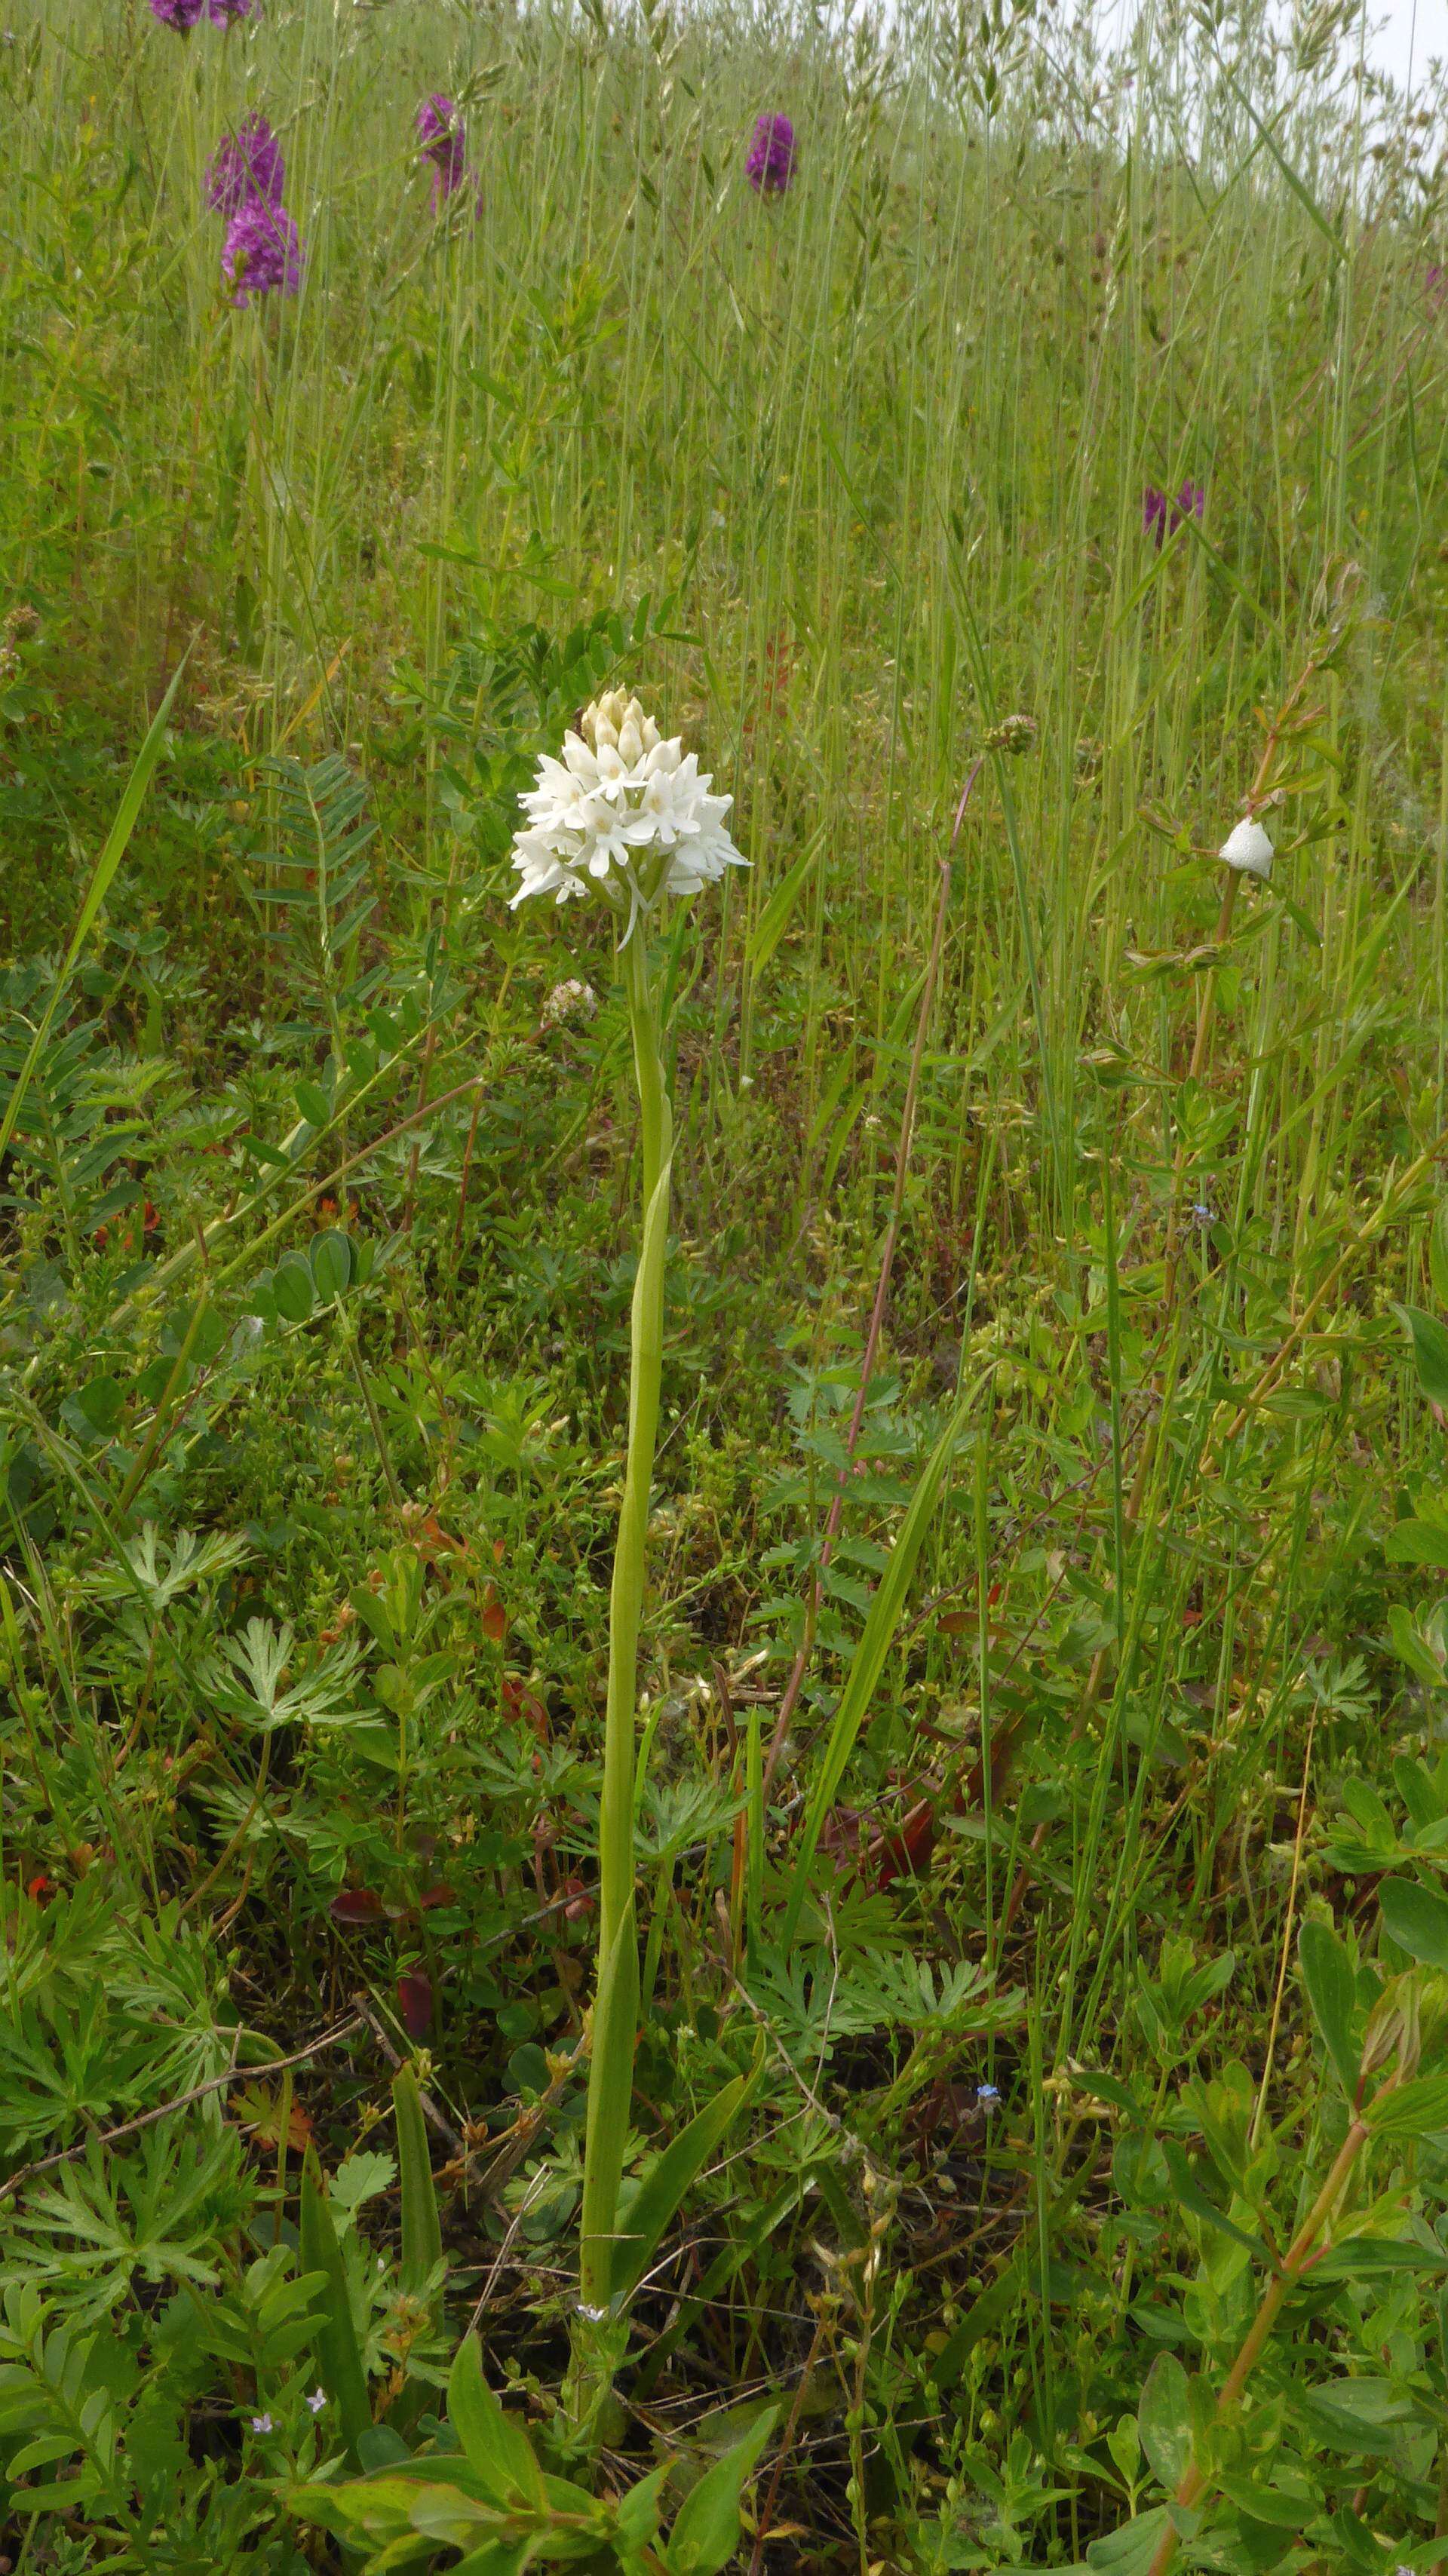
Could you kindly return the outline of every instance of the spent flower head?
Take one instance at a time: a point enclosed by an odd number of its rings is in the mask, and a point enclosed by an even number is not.
[[[267,119],[259,114],[244,121],[233,134],[224,135],[204,172],[203,189],[206,204],[230,219],[236,216],[251,197],[275,208],[280,205],[286,170],[281,146]]]
[[[541,757],[534,787],[519,799],[529,820],[515,838],[513,865],[521,880],[511,907],[536,894],[552,893],[558,903],[596,891],[625,922],[625,944],[641,914],[650,911],[665,892],[684,897],[743,861],[724,824],[733,797],[712,795],[712,774],[700,772],[696,755],[684,752],[681,736],[665,740],[637,698],[614,690],[587,708],[576,731],[566,732],[561,758]]]
[[[756,121],[746,162],[746,173],[755,192],[782,193],[790,184],[795,171],[796,153],[794,129],[787,115],[764,113]]]
[[[22,639],[32,636],[38,631],[39,619],[33,607],[27,602],[18,602],[0,622],[0,685],[15,677],[20,667],[19,644]]]
[[[561,1026],[590,1021],[596,1016],[598,1007],[597,996],[592,986],[585,981],[570,977],[556,984],[545,998],[540,1013],[540,1025],[546,1030]]]

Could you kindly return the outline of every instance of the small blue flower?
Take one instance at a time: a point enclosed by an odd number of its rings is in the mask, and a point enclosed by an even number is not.
[[[988,2114],[999,2102],[1001,2097],[999,2089],[992,2084],[987,2083],[978,2087],[976,2098],[978,2106]]]
[[[250,2419],[250,2427],[254,2434],[269,2435],[274,2429],[273,2417],[268,2411],[253,2415]]]

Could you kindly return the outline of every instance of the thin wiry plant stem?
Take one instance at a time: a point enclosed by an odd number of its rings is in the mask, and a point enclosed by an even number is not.
[[[897,1148],[892,1202],[846,1444],[847,1459],[853,1461],[861,1430],[883,1326],[896,1251],[913,1135],[919,1082],[948,919],[952,885],[952,864],[966,810],[985,761],[982,754],[973,764],[957,807],[949,847],[942,862],[933,936],[921,998]],[[806,1612],[804,1633],[783,1695],[764,1766],[763,1797],[767,1801],[811,1657],[823,1591],[823,1579],[841,1523],[846,1488],[842,1477],[828,1516]]]
[[[365,2024],[362,2012],[357,2012],[286,2057],[256,2066],[233,2066],[221,2074],[108,2130],[90,2133],[81,2141],[24,2167],[0,2182],[0,2201],[13,2196],[39,2175],[75,2160],[93,2144],[110,2147],[226,2088],[247,2076],[274,2075],[305,2062],[342,2041]]]

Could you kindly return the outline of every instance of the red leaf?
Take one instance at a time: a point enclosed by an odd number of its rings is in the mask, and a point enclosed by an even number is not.
[[[426,1911],[454,1902],[454,1892],[446,1882],[437,1882],[420,1893],[417,1901],[419,1910]]]
[[[362,1925],[382,1920],[385,1910],[381,1897],[370,1889],[342,1889],[331,1901],[328,1910],[334,1922],[345,1925]]]
[[[431,1979],[419,1970],[400,1974],[397,1980],[397,1994],[399,2013],[405,2029],[411,2038],[419,2040],[425,2037],[431,2025],[433,2010],[433,1988]]]
[[[489,1586],[482,1605],[481,1622],[485,1636],[494,1642],[501,1643],[506,1634],[507,1620],[504,1608]]]
[[[547,1741],[549,1732],[548,1712],[542,1700],[517,1677],[509,1675],[503,1678],[501,1689],[503,1712],[510,1721],[529,1724],[542,1741]]]
[[[442,1529],[435,1513],[429,1513],[421,1521],[414,1536],[414,1543],[420,1554],[428,1556],[435,1562],[439,1556],[447,1554],[466,1555],[466,1544]]]
[[[876,1888],[884,1888],[900,1875],[919,1873],[928,1863],[933,1849],[936,1827],[936,1810],[932,1800],[925,1798],[915,1803],[907,1812],[898,1831],[872,1844],[870,1855]]]

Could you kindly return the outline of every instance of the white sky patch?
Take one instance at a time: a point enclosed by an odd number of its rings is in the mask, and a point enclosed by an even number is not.
[[[1369,44],[1373,59],[1403,87],[1421,85],[1431,58],[1448,59],[1448,0],[1392,0],[1382,15],[1385,22],[1374,33]]]
[[[1432,59],[1448,61],[1448,0],[1369,0],[1366,58],[1404,89],[1423,87]],[[1139,0],[1101,0],[1097,23],[1105,40],[1114,44],[1140,14]]]

